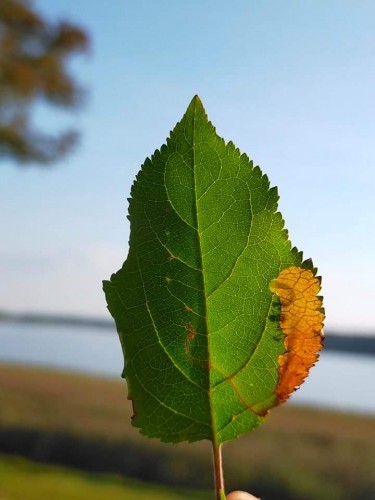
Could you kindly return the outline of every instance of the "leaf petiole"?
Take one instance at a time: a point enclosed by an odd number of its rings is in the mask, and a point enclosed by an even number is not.
[[[215,482],[216,500],[226,500],[225,490],[224,489],[224,482],[222,462],[222,445],[218,444],[213,441],[212,445],[213,445],[214,470],[215,472]]]

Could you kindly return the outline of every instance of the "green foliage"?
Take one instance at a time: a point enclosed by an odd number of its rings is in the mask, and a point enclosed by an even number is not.
[[[131,231],[129,255],[122,269],[104,284],[109,309],[115,319],[126,359],[125,375],[135,410],[134,423],[145,435],[167,441],[210,439],[217,444],[233,438],[257,426],[269,408],[277,404],[275,393],[278,377],[278,358],[285,350],[279,323],[279,303],[270,289],[270,283],[286,266],[301,265],[301,254],[291,248],[281,215],[277,211],[277,189],[269,187],[269,179],[230,143],[226,144],[208,120],[199,98],[195,97],[165,145],[145,162],[132,188],[129,210]]]
[[[69,151],[78,137],[75,131],[70,130],[53,137],[37,130],[29,123],[35,102],[44,102],[50,105],[69,108],[75,108],[81,100],[82,91],[67,70],[65,61],[74,53],[87,50],[88,44],[88,36],[82,29],[66,21],[50,23],[34,10],[28,0],[1,0],[0,21],[0,159],[9,158],[21,163],[33,162],[40,163],[49,163],[56,160]]]

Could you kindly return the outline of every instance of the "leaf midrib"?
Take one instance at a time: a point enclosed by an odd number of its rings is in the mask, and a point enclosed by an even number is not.
[[[196,135],[197,101],[199,98],[196,95],[194,102],[193,122],[192,141],[193,170],[195,211],[195,215],[197,231],[197,235],[199,250],[198,249],[199,257],[199,261],[201,269],[203,297],[203,313],[206,332],[207,352],[208,385],[208,392],[210,413],[212,437],[212,441],[215,445],[217,441],[216,439],[217,433],[215,432],[214,409],[212,404],[211,391],[211,368],[209,346],[209,332],[207,319],[207,297],[205,275],[203,266],[202,247],[201,243],[199,222],[197,190],[196,175],[196,149],[195,145]]]

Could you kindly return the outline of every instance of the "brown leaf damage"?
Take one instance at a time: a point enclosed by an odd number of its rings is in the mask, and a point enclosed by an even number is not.
[[[129,394],[127,398],[130,402],[131,401],[133,413],[131,417],[131,421],[132,419],[133,421],[136,416],[136,410],[134,400]]]
[[[278,382],[275,392],[279,403],[286,401],[294,390],[301,385],[318,358],[318,353],[322,348],[324,313],[322,307],[322,298],[317,296],[320,290],[320,279],[314,276],[313,271],[295,266],[282,270],[277,279],[271,281],[270,288],[279,298],[281,307],[280,326],[285,335],[284,344],[286,352],[279,356],[278,362],[279,366],[278,370],[279,374]]]

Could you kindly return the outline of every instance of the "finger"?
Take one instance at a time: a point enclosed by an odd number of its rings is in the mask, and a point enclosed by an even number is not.
[[[242,491],[235,491],[226,496],[227,500],[259,500],[258,498],[246,492]]]

